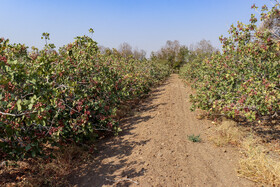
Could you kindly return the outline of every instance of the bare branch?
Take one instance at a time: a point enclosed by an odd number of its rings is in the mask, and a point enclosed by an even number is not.
[[[31,96],[35,93],[29,93],[23,96],[21,96],[21,99],[24,99],[26,97]]]
[[[82,114],[82,113],[78,111],[66,104],[66,103],[62,98],[61,101],[63,101],[64,105],[68,107],[70,109],[78,113]]]
[[[90,84],[87,82],[76,82],[79,84]]]
[[[277,112],[275,112],[273,116],[272,114],[272,118],[277,118],[278,116]]]
[[[60,85],[58,85],[57,88],[66,88],[66,89],[70,87],[67,86],[62,84]]]
[[[30,112],[24,112],[26,113],[17,114],[5,113],[0,111],[0,114],[6,116],[19,117],[29,114],[32,114],[37,112],[38,111]]]

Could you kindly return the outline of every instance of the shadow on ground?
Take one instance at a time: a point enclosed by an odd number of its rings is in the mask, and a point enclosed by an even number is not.
[[[274,142],[280,142],[280,119],[276,119],[278,120],[271,120],[264,123],[260,125],[258,124],[254,125],[254,127],[252,128],[256,133],[256,134],[262,138],[264,142],[269,142],[267,143]]]
[[[256,135],[261,138],[263,142],[269,143],[276,142],[280,143],[280,117],[273,118],[266,116],[264,116],[263,119],[260,120],[260,124],[259,122],[244,122],[240,123],[241,126],[246,127],[248,131],[252,130],[254,133]]]
[[[100,187],[104,185],[110,185],[117,184],[123,186],[128,186],[134,182],[132,181],[125,181],[119,182],[119,179],[126,178],[133,180],[133,178],[144,175],[145,169],[143,168],[137,171],[129,166],[138,165],[143,165],[144,163],[139,162],[135,161],[131,162],[126,159],[127,156],[131,155],[135,147],[144,145],[151,140],[149,139],[139,141],[135,141],[134,136],[135,136],[132,131],[135,127],[141,123],[152,119],[152,116],[148,115],[141,115],[142,111],[146,114],[155,110],[160,106],[167,103],[157,104],[159,105],[153,105],[153,100],[157,99],[165,91],[162,84],[160,87],[151,92],[149,97],[145,98],[137,107],[133,109],[135,115],[125,118],[120,121],[122,130],[117,137],[107,137],[98,141],[96,146],[97,150],[92,161],[84,167],[77,168],[68,178],[70,184],[74,186],[93,186]],[[122,168],[123,172],[119,175],[115,175],[114,173]],[[131,138],[127,139],[128,134]],[[102,161],[106,159],[106,162],[102,162]],[[116,163],[116,157],[118,161]]]

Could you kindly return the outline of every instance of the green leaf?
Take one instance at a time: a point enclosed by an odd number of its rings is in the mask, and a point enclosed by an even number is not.
[[[18,111],[21,111],[22,110],[21,103],[22,101],[19,99],[16,104],[17,104]]]
[[[25,148],[26,151],[29,151],[31,149],[31,145],[29,143]]]
[[[33,103],[32,103],[28,105],[28,109],[31,110],[33,107]]]
[[[31,152],[33,159],[36,155],[36,153],[33,149],[32,154]]]

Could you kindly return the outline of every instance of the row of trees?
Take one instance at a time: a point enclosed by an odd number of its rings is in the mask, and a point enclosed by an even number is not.
[[[161,63],[169,65],[170,68],[174,69],[178,69],[188,62],[192,61],[199,56],[200,57],[204,57],[209,56],[214,52],[219,51],[214,47],[213,47],[210,41],[204,39],[199,42],[195,44],[191,44],[188,48],[186,45],[181,45],[179,41],[176,40],[172,41],[168,40],[165,45],[165,46],[161,48],[158,52],[152,52],[150,58]]]
[[[101,54],[97,43],[88,36],[75,37],[75,41],[55,50],[53,44],[48,44],[49,34],[44,32],[42,37],[46,42],[45,48],[40,51],[34,47],[30,53],[25,45],[17,44],[9,44],[9,40],[0,37],[0,159],[20,159],[32,156],[50,156],[48,149],[54,146],[62,147],[66,144],[73,143],[80,145],[90,145],[100,133],[105,131],[116,133],[120,131],[117,120],[118,116],[117,111],[122,103],[136,98],[148,92],[151,86],[155,85],[169,75],[169,67],[147,60],[139,60],[130,56],[128,58],[124,47],[122,52],[107,49],[106,54]]]
[[[17,44],[9,44],[9,40],[0,39],[0,133],[0,156],[7,158],[23,158],[40,154],[44,155],[44,143],[59,145],[67,142],[86,143],[100,131],[109,131],[118,132],[118,125],[115,120],[116,111],[121,101],[125,101],[139,96],[148,91],[151,86],[156,84],[170,74],[170,69],[176,69],[189,62],[200,54],[209,54],[215,51],[209,41],[204,40],[189,47],[180,44],[177,40],[173,41],[167,40],[166,45],[157,52],[153,52],[148,61],[145,50],[134,49],[127,43],[122,43],[118,49],[113,49],[97,46],[97,42],[86,36],[77,37],[75,41],[56,50],[54,44],[48,44],[49,34],[43,33],[42,38],[46,43],[43,51],[33,47],[30,52],[25,45]]]
[[[279,25],[280,21],[280,3],[276,3],[270,10],[264,5],[261,9],[261,25],[257,26],[258,20],[252,13],[249,24],[238,22],[236,26],[233,24],[229,30],[229,37],[219,37],[223,47],[222,53],[218,52],[207,57],[208,53],[204,53],[205,58],[200,58],[198,54],[196,59],[185,65],[181,70],[182,76],[192,83],[196,90],[196,94],[191,97],[193,104],[193,109],[198,108],[205,110],[214,115],[223,115],[237,120],[260,121],[266,119],[274,119],[279,118],[280,110],[280,55],[279,51],[280,47],[280,29]],[[252,9],[259,9],[254,4]],[[205,47],[202,51],[207,51]]]
[[[187,63],[199,57],[204,58],[209,56],[213,53],[219,51],[211,44],[212,43],[208,40],[203,39],[195,44],[191,44],[188,48],[186,45],[181,45],[178,40],[170,41],[172,40],[167,40],[165,45],[160,50],[156,52],[151,52],[150,59],[159,63],[167,65],[172,69],[178,69]],[[136,48],[135,49],[128,43],[125,42],[120,45],[118,49],[112,49],[103,46],[99,46],[99,51],[100,49],[101,54],[106,54],[110,55],[113,54],[121,56],[126,58],[131,57],[135,59],[142,60],[147,60],[147,54],[145,50]]]
[[[141,50],[137,48],[133,49],[133,47],[129,44],[125,42],[121,44],[118,49],[111,49],[107,47],[101,46],[99,46],[99,51],[100,49],[101,54],[117,54],[121,56],[126,58],[129,57],[133,57],[134,59],[141,60],[145,60],[146,58],[146,51],[142,49]]]

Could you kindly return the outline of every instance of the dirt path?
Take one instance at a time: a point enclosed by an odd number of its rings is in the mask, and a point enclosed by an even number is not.
[[[98,143],[98,149],[100,150],[92,164],[80,170],[78,175],[70,180],[77,186],[178,186],[254,186],[254,183],[237,177],[235,170],[238,155],[238,151],[231,148],[218,148],[208,142],[205,131],[211,126],[211,122],[196,119],[196,113],[189,110],[191,104],[188,100],[188,96],[190,92],[190,88],[184,86],[184,84],[178,77],[178,75],[172,75],[170,79],[163,85],[154,90],[149,98],[144,101],[136,110],[138,110],[137,114],[129,118],[122,121],[123,125],[123,131],[119,136],[108,140],[104,140]],[[201,135],[203,142],[199,143],[193,143],[187,139],[190,134]]]

